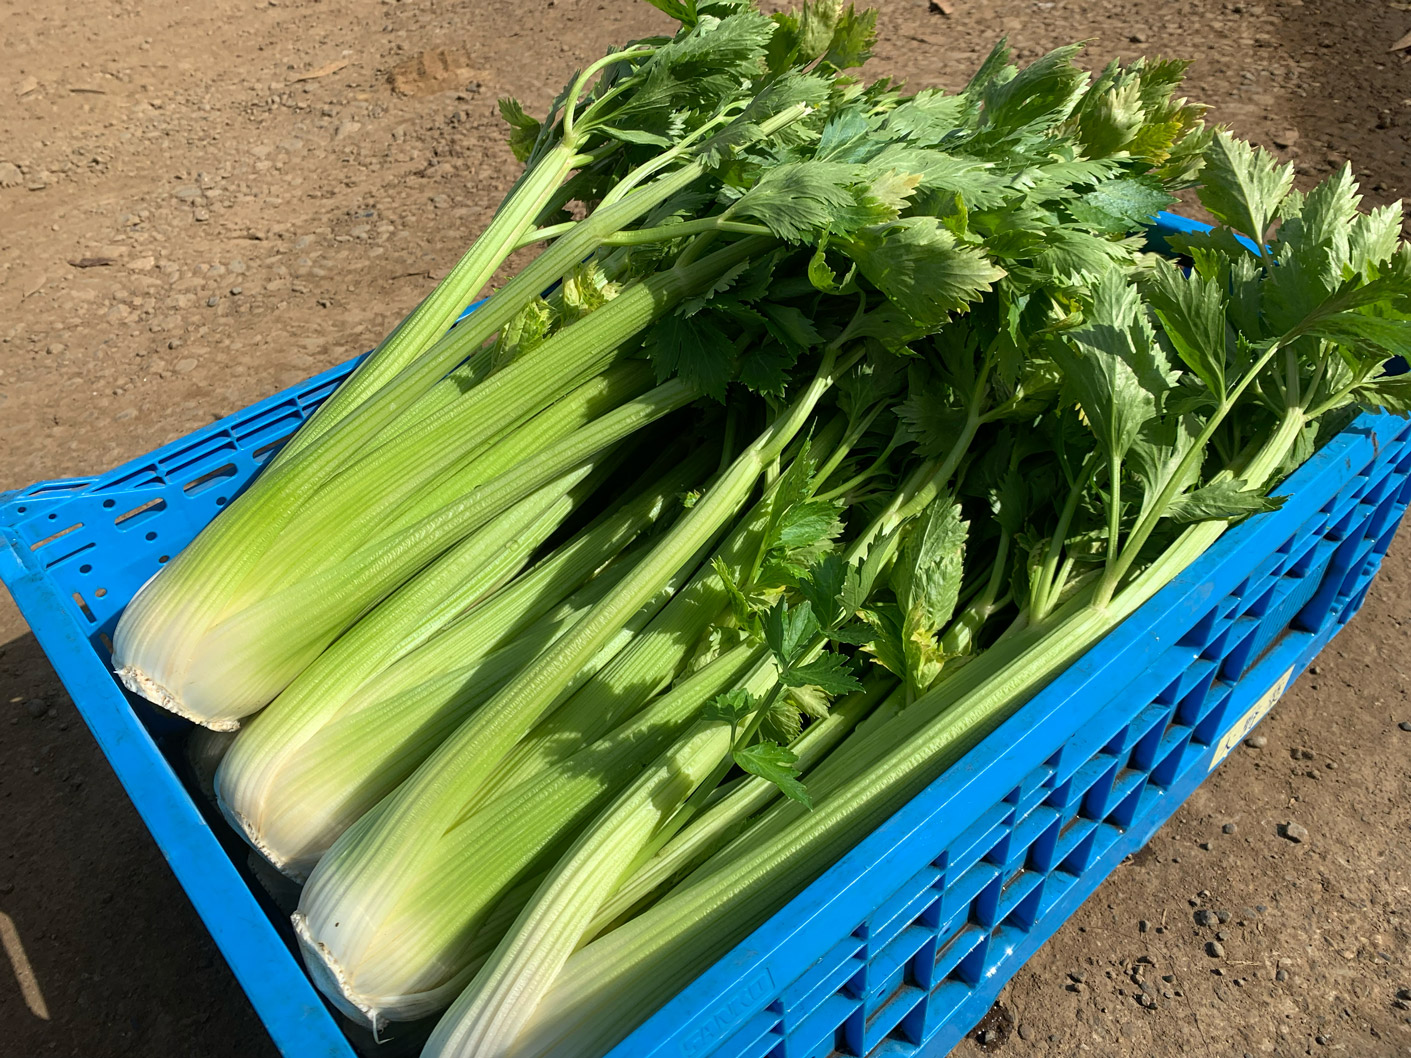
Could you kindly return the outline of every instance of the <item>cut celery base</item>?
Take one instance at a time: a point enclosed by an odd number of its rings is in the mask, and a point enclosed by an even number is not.
[[[240,726],[238,719],[215,718],[204,716],[187,708],[184,703],[161,684],[139,668],[131,665],[124,665],[115,669],[115,673],[125,688],[167,711],[210,730],[220,732],[236,732]]]

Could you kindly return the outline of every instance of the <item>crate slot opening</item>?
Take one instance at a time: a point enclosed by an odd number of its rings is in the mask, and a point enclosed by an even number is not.
[[[91,623],[96,623],[97,619],[84,598],[79,592],[73,592],[71,596],[76,605],[87,620]]]
[[[257,447],[253,453],[254,460],[262,460],[284,445],[292,435],[292,431]]]
[[[35,552],[74,531],[83,527],[84,523],[80,522],[76,522],[65,528],[29,546],[32,553]],[[51,514],[51,518],[56,517]]]
[[[231,462],[206,472],[183,485],[183,491],[192,495],[198,494],[207,490],[225,479],[232,477],[237,473],[236,465]]]
[[[117,516],[114,520],[115,525],[124,528],[130,528],[138,522],[157,515],[168,507],[165,499],[159,497],[148,501]]]

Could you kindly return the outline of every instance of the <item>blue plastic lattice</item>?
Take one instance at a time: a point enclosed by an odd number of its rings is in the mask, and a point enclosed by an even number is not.
[[[612,1058],[816,1058],[828,1055],[943,1054],[981,1018],[1005,982],[1119,862],[1142,845],[1358,609],[1411,496],[1411,425],[1394,417],[1364,416],[1324,447],[1280,489],[1285,507],[1242,524],[971,753],[616,1048]],[[0,574],[279,1048],[289,1058],[351,1058],[354,1050],[294,957],[288,929],[244,867],[244,846],[220,826],[213,830],[163,750],[186,725],[124,693],[109,672],[109,634],[131,594],[223,507],[350,369],[346,364],[100,477],[41,483],[0,497]],[[1162,215],[1154,235],[1190,228],[1192,222]]]

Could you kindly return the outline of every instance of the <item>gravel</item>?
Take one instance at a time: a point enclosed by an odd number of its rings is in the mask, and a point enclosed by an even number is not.
[[[1294,843],[1304,843],[1308,841],[1310,837],[1310,833],[1306,827],[1295,821],[1290,821],[1282,827],[1282,835],[1288,840]]]

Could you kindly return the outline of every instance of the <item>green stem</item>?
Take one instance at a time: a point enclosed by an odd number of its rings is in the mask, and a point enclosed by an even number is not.
[[[276,456],[271,468],[287,463],[314,443],[419,356],[446,331],[514,249],[543,206],[574,168],[576,150],[567,142],[551,149],[532,169],[526,172],[498,209],[491,222],[437,287],[355,370],[323,404]]]
[[[1108,535],[1105,568],[1110,577],[1120,551],[1121,499],[1121,457],[1113,452],[1108,459],[1109,486]]]
[[[688,265],[700,257],[714,242],[719,236],[719,230],[708,230],[695,237],[679,256],[678,263],[684,265]]]
[[[881,534],[924,511],[951,484],[951,480],[985,419],[981,409],[987,389],[987,378],[992,365],[988,355],[982,363],[970,398],[967,417],[958,437],[941,462],[921,466],[885,510],[881,512],[848,549],[846,561],[853,562]]]
[[[576,229],[581,221],[567,221],[552,226],[533,229],[527,232],[516,242],[514,249],[518,250],[537,243],[556,239]]]
[[[1097,593],[1099,608],[1112,599],[1122,579],[1136,562],[1141,550],[1174,499],[1181,485],[1204,458],[1206,448],[1211,438],[1242,395],[1281,349],[1282,339],[1274,341],[1219,404],[1164,485],[1142,520],[1134,527],[1120,557],[1106,572]]]
[[[758,733],[764,718],[777,700],[783,688],[776,682],[751,716],[745,731],[733,737],[726,751],[707,776],[681,805],[659,826],[650,839],[641,849],[624,874],[624,879],[635,873],[669,841],[710,805],[713,795],[734,763],[733,753],[736,748],[747,746]],[[742,679],[741,683],[753,683],[761,679],[766,669],[774,667],[772,657],[763,648],[748,678]]]
[[[603,240],[603,244],[609,246],[631,246],[670,241],[705,233],[721,232],[772,237],[773,233],[765,226],[751,223],[726,220],[720,217],[705,217],[697,220],[645,229],[634,229],[617,232]]]
[[[640,46],[609,54],[592,63],[580,72],[568,92],[561,121],[562,129],[562,138],[565,143],[574,142],[575,137],[574,126],[575,114],[580,99],[592,77],[610,65],[641,55],[648,54],[656,49]]]
[[[1051,608],[1056,589],[1055,580],[1065,541],[1079,503],[1098,464],[1096,451],[1087,456],[1077,478],[1071,486],[1057,525],[1050,539],[1044,562],[1036,580],[1037,590],[1031,593],[1030,609],[1035,622],[1041,621]]]
[[[709,132],[734,119],[728,112],[723,112],[693,131],[672,147],[651,159],[615,185],[600,201],[599,208],[616,204],[635,192],[642,182],[689,155],[699,141]],[[775,116],[784,120],[776,124],[775,119],[762,123],[761,128],[767,137],[806,115],[808,109],[802,106],[788,109]]]

